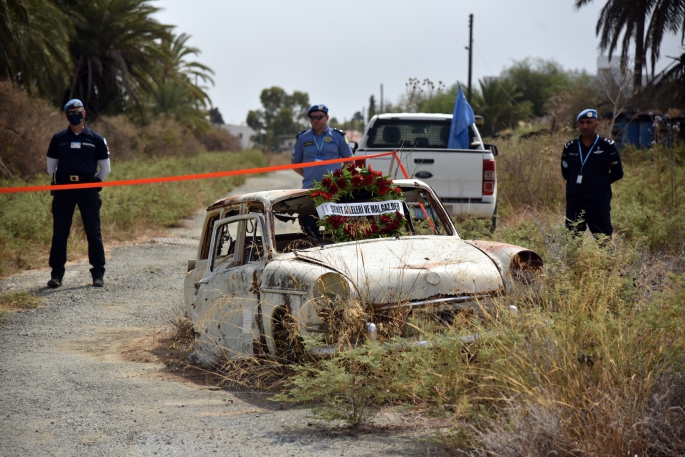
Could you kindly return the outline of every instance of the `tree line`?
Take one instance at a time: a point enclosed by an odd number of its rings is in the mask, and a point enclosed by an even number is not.
[[[174,33],[173,26],[161,24],[152,17],[159,9],[151,5],[148,0],[0,0],[0,78],[9,80],[30,94],[49,100],[54,106],[62,106],[69,99],[78,98],[83,101],[91,121],[101,115],[125,114],[131,119],[145,123],[156,116],[164,115],[193,130],[205,131],[210,128],[206,110],[212,105],[205,84],[213,84],[212,69],[192,59],[201,51],[187,45],[188,35]]]

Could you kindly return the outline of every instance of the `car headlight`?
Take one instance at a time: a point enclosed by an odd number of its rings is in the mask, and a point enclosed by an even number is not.
[[[318,278],[314,286],[313,291],[314,298],[320,306],[328,307],[343,304],[348,300],[350,293],[349,283],[342,275],[335,273],[326,273]]]
[[[544,263],[541,257],[536,253],[528,250],[524,250],[512,256],[510,263],[509,270],[512,278],[517,282],[521,284],[528,285],[534,283],[536,279],[543,269]]]

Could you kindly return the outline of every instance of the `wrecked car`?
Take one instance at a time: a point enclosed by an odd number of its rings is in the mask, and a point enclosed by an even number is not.
[[[412,319],[430,316],[448,325],[459,311],[481,309],[498,298],[530,286],[531,276],[542,270],[543,262],[539,255],[525,248],[497,242],[461,239],[440,200],[428,185],[418,179],[392,180],[394,188],[403,197],[392,209],[407,222],[400,233],[390,236],[349,241],[336,240],[321,232],[315,236],[304,232],[297,219],[319,214],[308,189],[265,191],[224,198],[208,207],[196,258],[189,261],[184,287],[185,311],[197,335],[195,348],[199,361],[211,362],[219,356],[232,358],[257,357],[286,358],[306,337],[317,338],[322,343],[315,349],[321,353],[334,353],[341,328],[334,320],[353,322],[358,331],[348,340],[354,345],[368,339],[391,334],[412,337]]]

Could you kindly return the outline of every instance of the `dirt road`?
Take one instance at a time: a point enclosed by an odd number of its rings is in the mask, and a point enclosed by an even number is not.
[[[0,292],[29,291],[44,297],[38,309],[9,314],[0,328],[0,456],[310,456],[442,455],[424,440],[431,431],[407,418],[390,412],[381,413],[370,427],[354,432],[341,424],[319,421],[306,409],[270,403],[265,394],[219,387],[208,377],[164,363],[169,353],[162,341],[172,316],[181,314],[183,281],[187,260],[195,255],[196,246],[189,244],[168,244],[145,242],[113,249],[108,255],[105,289],[91,288],[87,262],[68,264],[63,286],[53,290],[45,287],[50,270],[35,271],[0,280]],[[299,178],[293,171],[283,171],[261,178],[253,178],[231,193],[268,189],[299,187]],[[192,244],[200,235],[201,214],[181,229],[173,229],[168,238],[181,238]]]

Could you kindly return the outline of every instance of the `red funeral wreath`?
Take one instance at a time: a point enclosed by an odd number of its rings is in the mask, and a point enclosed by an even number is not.
[[[391,200],[404,200],[403,193],[398,187],[394,187],[391,179],[380,172],[364,166],[358,167],[353,164],[349,164],[341,169],[337,169],[324,176],[321,182],[315,182],[310,195],[317,207],[325,202],[345,202],[366,199],[376,202]],[[392,237],[401,235],[406,224],[406,220],[401,212],[397,211],[376,216],[345,216],[335,215],[325,216],[319,220],[318,225],[324,227],[326,233],[339,242],[384,237]]]

